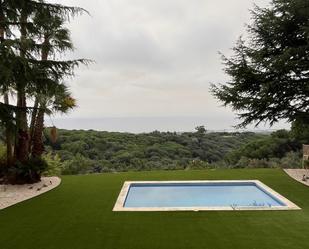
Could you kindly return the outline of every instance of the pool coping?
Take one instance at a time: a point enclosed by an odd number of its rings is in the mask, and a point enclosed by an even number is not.
[[[286,198],[263,183],[258,180],[195,180],[191,181],[125,181],[123,185],[113,209],[113,211],[238,211],[273,210],[300,210],[301,208]],[[257,185],[260,189],[273,197],[277,199],[281,202],[287,206],[274,206],[270,207],[266,206],[236,206],[214,207],[152,207],[124,207],[127,195],[131,184],[161,184],[169,184],[188,183],[186,184],[195,183],[193,184],[200,183],[253,183]]]

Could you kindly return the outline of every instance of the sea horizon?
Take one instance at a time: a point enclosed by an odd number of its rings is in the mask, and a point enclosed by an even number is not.
[[[125,132],[138,134],[139,133],[147,133],[155,131],[166,132],[191,132],[195,130],[195,127],[203,125],[210,132],[235,132],[237,131],[242,132],[246,131],[259,132],[269,132],[281,129],[290,129],[288,123],[281,123],[277,124],[272,127],[266,125],[262,125],[258,127],[250,126],[244,129],[236,129],[235,126],[239,123],[239,119],[234,122],[227,120],[223,117],[222,118],[194,117],[182,117],[124,117],[80,118],[46,118],[45,126],[55,126],[60,129],[77,130],[92,130],[114,132]]]

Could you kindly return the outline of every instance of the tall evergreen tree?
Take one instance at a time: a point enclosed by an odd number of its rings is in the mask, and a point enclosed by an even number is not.
[[[270,123],[271,125],[280,120],[285,119],[291,122],[298,120],[305,123],[309,123],[309,0],[272,0],[270,8],[262,8],[256,7],[252,13],[253,24],[248,27],[248,41],[244,41],[241,37],[233,50],[235,55],[230,58],[223,57],[225,67],[225,71],[230,77],[230,81],[225,85],[212,86],[212,91],[214,95],[227,106],[231,106],[234,110],[238,112],[239,116],[242,121],[240,126],[244,127],[251,123],[258,124],[265,121]]]

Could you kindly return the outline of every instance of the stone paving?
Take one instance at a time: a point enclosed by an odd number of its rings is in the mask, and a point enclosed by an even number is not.
[[[284,170],[289,176],[293,178],[299,182],[300,182],[308,186],[309,186],[309,169],[284,169]],[[304,180],[305,178],[305,182]]]
[[[16,185],[0,185],[0,210],[8,207],[17,203],[21,202],[39,195],[48,191],[56,187],[60,184],[61,180],[59,177],[43,177],[40,182],[34,184]]]

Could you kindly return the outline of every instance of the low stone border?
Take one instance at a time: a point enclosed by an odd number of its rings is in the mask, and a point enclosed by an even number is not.
[[[61,179],[58,177],[42,177],[41,181],[37,183],[32,184],[18,185],[0,185],[0,210],[16,204],[23,201],[27,200],[44,193],[51,190],[58,186],[61,182]]]
[[[301,208],[263,183],[258,180],[203,180],[199,181],[125,181],[114,206],[113,211],[241,211],[266,210],[300,210]],[[234,207],[230,206],[218,207],[211,207],[207,206],[203,207],[133,207],[135,208],[128,207],[124,207],[125,201],[130,188],[131,184],[166,184],[185,183],[246,183],[253,183],[259,188],[267,194],[277,199],[281,202],[285,204],[285,206],[260,207],[238,206]]]
[[[308,179],[305,181],[303,181],[303,176],[309,177],[309,169],[284,169],[285,172],[291,177],[297,181],[305,185],[309,186],[309,179]]]

